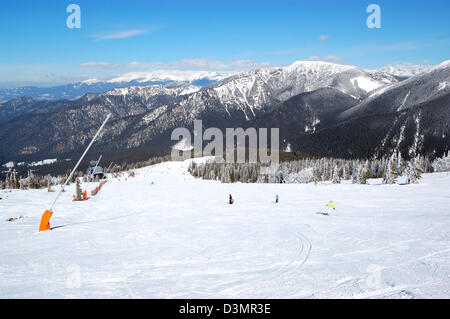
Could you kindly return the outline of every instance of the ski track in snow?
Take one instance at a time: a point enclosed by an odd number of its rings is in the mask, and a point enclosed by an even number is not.
[[[99,194],[85,202],[71,202],[75,185],[70,185],[55,206],[51,224],[54,230],[38,233],[37,228],[42,214],[57,194],[42,190],[0,192],[0,298],[275,298],[450,298],[450,216],[448,212],[450,177],[448,173],[425,174],[420,185],[387,185],[231,184],[195,179],[187,173],[188,161],[182,163],[170,162],[136,170],[136,178],[113,179],[103,186]],[[327,217],[315,213],[331,199],[337,204],[337,211]],[[234,205],[225,204],[230,192],[236,200]],[[280,204],[273,203],[274,193],[280,194]],[[13,222],[6,222],[5,218],[26,216]],[[82,188],[93,189],[97,184],[91,183]]]

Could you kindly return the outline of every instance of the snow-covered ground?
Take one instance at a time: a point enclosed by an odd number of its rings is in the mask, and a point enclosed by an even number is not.
[[[188,163],[169,162],[137,170],[137,178],[113,179],[104,186],[98,195],[85,202],[71,202],[75,185],[69,186],[56,205],[51,223],[53,230],[39,233],[38,228],[41,216],[57,194],[41,190],[0,192],[0,298],[95,298],[137,298],[141,297],[184,298],[403,298],[450,298],[450,176],[446,173],[426,174],[419,185],[366,185],[226,184],[195,179],[186,172]],[[316,214],[329,200],[333,200],[338,210],[330,216]],[[227,205],[229,192],[234,196],[235,205]],[[5,219],[20,216],[26,217],[9,222]],[[274,203],[275,194],[280,195],[280,203]],[[91,183],[88,189],[93,189],[95,184]]]

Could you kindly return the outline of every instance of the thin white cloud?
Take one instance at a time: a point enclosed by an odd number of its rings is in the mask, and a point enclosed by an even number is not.
[[[121,39],[128,38],[144,34],[149,32],[149,30],[138,29],[136,30],[127,30],[109,33],[103,33],[97,34],[91,35],[98,40],[106,40]]]
[[[121,64],[117,64],[106,62],[88,62],[79,64],[80,67],[93,67],[109,69],[113,68],[126,69],[146,70],[165,69],[200,69],[202,70],[245,69],[270,66],[270,64],[266,62],[261,63],[250,60],[237,60],[225,62],[210,58],[198,58],[196,59],[183,59],[172,62],[143,62],[133,61],[129,63]]]
[[[81,67],[93,67],[110,68],[116,68],[120,66],[119,64],[115,64],[107,62],[85,62],[87,63],[82,63],[78,65]]]
[[[338,62],[342,61],[342,59],[341,58],[334,55],[327,55],[329,56],[325,56],[324,59],[326,60]]]
[[[317,56],[311,56],[306,60],[313,61],[319,61],[328,62],[341,63],[343,62],[342,59],[337,56],[333,55],[328,55],[326,56],[321,57]]]
[[[190,67],[202,69],[222,69],[226,67],[226,65],[220,61],[214,59],[204,58],[200,58],[198,59],[183,59],[175,62],[171,64],[169,64],[171,67],[178,68]]]
[[[324,41],[328,39],[329,37],[329,35],[320,35],[319,38],[320,41]]]
[[[228,63],[231,67],[242,68],[251,68],[262,67],[266,67],[270,66],[270,63],[266,62],[259,63],[252,60],[236,60]]]
[[[156,66],[155,63],[149,63],[133,61],[123,66],[126,66],[132,68],[141,69],[154,67]]]

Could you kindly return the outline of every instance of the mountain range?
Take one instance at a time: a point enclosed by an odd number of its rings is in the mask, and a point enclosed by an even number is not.
[[[288,66],[257,69],[217,78],[209,85],[197,85],[192,81],[170,81],[147,85],[134,85],[117,88],[101,93],[87,93],[77,99],[44,100],[27,97],[21,97],[0,104],[0,164],[11,161],[20,162],[30,162],[49,158],[72,159],[76,158],[89,141],[108,112],[114,114],[96,145],[96,152],[115,159],[130,157],[147,157],[154,151],[167,151],[175,142],[170,140],[171,131],[177,127],[192,128],[194,119],[202,119],[204,127],[217,127],[223,129],[227,127],[280,127],[280,142],[284,149],[299,151],[315,156],[330,156],[346,158],[364,158],[386,156],[397,150],[406,158],[418,155],[440,156],[449,149],[450,97],[450,60],[431,69],[405,79],[382,71],[370,71],[351,66],[323,62],[299,61]]]
[[[150,72],[130,72],[110,79],[105,81],[94,79],[88,79],[77,83],[46,87],[29,86],[4,89],[0,89],[0,103],[16,98],[24,97],[24,96],[37,99],[50,100],[62,99],[75,100],[87,93],[101,93],[109,91],[115,88],[119,88],[137,85],[143,86],[152,85],[165,84],[179,82],[201,86],[206,86],[216,82],[233,74],[232,72],[197,71],[183,70],[158,70]]]
[[[45,87],[28,86],[5,89],[0,88],[0,103],[8,101],[15,98],[26,97],[48,100],[65,99],[74,100],[79,98],[86,93],[101,93],[109,91],[115,88],[120,88],[135,85],[147,85],[164,84],[176,82],[181,82],[201,86],[207,86],[237,73],[232,71],[222,71],[224,72],[210,71],[180,70],[156,70],[148,72],[141,71],[135,72],[129,72],[121,75],[115,76],[107,80],[100,80],[93,78],[74,83],[62,85]],[[390,74],[401,79],[407,78],[430,70],[433,67],[429,65],[419,65],[404,63],[405,64],[386,65],[377,70],[379,71]]]

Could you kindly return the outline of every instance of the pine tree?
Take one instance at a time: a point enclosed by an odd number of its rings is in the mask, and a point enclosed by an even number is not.
[[[366,161],[364,167],[360,170],[359,175],[359,183],[362,184],[366,184],[368,179],[370,179],[371,178],[370,165],[369,161]]]
[[[13,174],[12,187],[12,188],[17,189],[21,188],[20,187],[19,178],[17,171],[14,169],[12,173]]]
[[[421,170],[417,165],[417,161],[416,159],[412,159],[408,164],[407,172],[409,181],[410,183],[417,184],[421,178],[422,171]]]
[[[234,183],[235,182],[235,178],[234,171],[232,168],[229,174],[229,179],[230,183]]]
[[[74,201],[81,201],[83,198],[82,190],[80,185],[80,181],[78,177],[76,180],[76,195],[74,197]]]
[[[349,180],[350,178],[350,173],[349,168],[347,164],[345,164],[343,170],[343,180]]]
[[[355,165],[352,171],[352,184],[359,184],[360,182],[360,175],[361,167],[357,167]]]
[[[339,175],[339,170],[337,164],[336,164],[333,170],[332,183],[337,184],[341,182],[341,179]]]
[[[397,163],[396,161],[397,167],[397,176],[402,176],[404,171],[405,163],[401,154],[401,152],[398,152],[397,157]]]
[[[9,173],[6,174],[5,185],[5,189],[9,189],[11,188],[11,184],[10,177]]]
[[[319,167],[318,166],[317,164],[315,168],[314,167],[313,175],[314,183],[317,184],[320,180],[321,182],[322,177],[322,173]]]
[[[386,174],[385,175],[384,180],[386,184],[395,184],[397,180],[398,177],[397,172],[397,168],[395,160],[393,155],[387,164]]]

